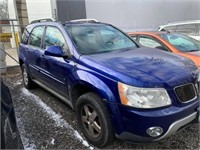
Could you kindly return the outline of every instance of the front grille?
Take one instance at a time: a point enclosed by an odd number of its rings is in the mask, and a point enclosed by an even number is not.
[[[187,85],[183,85],[175,88],[175,90],[176,94],[181,102],[187,102],[191,100],[195,99],[196,95],[197,97],[196,93],[196,89],[193,84],[185,84]]]

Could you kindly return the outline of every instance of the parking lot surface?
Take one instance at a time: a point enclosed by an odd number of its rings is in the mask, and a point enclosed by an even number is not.
[[[9,88],[12,96],[15,109],[18,127],[20,132],[23,144],[25,149],[95,149],[97,148],[91,145],[87,142],[79,129],[74,112],[69,106],[40,87],[30,90],[25,89],[22,83],[22,79],[20,71],[16,72],[18,73],[13,74],[13,73],[2,76],[3,81]],[[199,124],[191,124],[179,132],[168,138],[157,142],[147,143],[132,143],[125,141],[117,140],[112,144],[104,148],[109,149],[200,149],[199,134]]]

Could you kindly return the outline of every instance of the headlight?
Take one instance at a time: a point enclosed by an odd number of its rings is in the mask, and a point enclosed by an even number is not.
[[[127,85],[123,84],[118,82],[118,88],[121,101],[122,104],[130,106],[137,108],[156,108],[164,106],[167,106],[171,104],[171,101],[169,96],[166,90],[162,88],[140,88]]]

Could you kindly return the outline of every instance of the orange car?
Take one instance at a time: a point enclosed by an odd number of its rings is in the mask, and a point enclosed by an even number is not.
[[[177,33],[159,32],[129,32],[128,35],[133,39],[143,46],[148,47],[161,49],[167,51],[172,52],[179,55],[186,57],[190,59],[200,68],[200,42],[186,35]]]

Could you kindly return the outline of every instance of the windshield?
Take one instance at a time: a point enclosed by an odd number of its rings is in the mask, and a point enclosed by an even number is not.
[[[179,50],[183,52],[187,52],[200,51],[200,42],[186,35],[180,34],[172,34],[168,33],[170,34],[161,34],[160,36],[166,40],[175,47]]]
[[[70,26],[66,26],[67,31],[70,35],[81,54],[91,54],[108,52],[112,52],[116,51],[123,50],[133,49],[137,47],[137,45],[125,35],[123,33],[111,26],[103,24],[81,24],[83,25],[77,24],[73,24]]]

